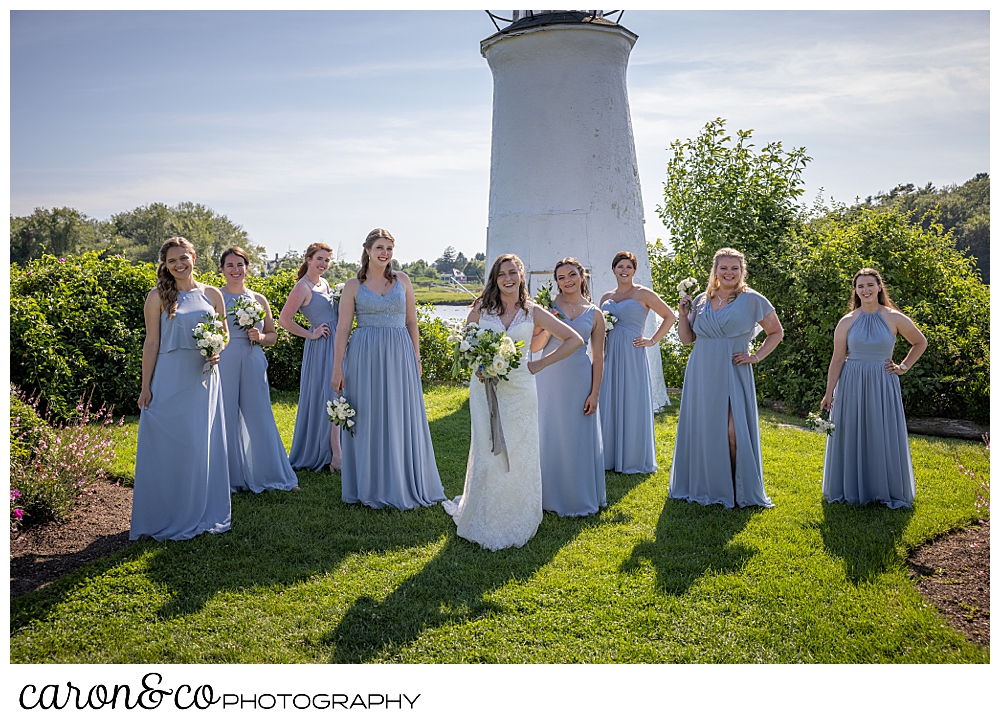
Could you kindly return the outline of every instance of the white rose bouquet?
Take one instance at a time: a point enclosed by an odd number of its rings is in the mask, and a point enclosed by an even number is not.
[[[343,282],[336,285],[331,292],[331,296],[334,301],[339,303],[345,286]]]
[[[700,290],[700,285],[696,279],[692,277],[688,277],[680,282],[676,287],[678,294],[682,297],[686,295],[690,295],[692,296]]]
[[[605,326],[606,332],[613,330],[618,320],[618,318],[608,312],[604,312]]]
[[[458,322],[452,327],[448,340],[454,347],[453,374],[457,375],[461,369],[468,368],[474,373],[478,370],[484,377],[507,380],[510,371],[519,367],[522,355],[523,341],[515,341],[504,333],[482,328],[476,323],[465,324]]]
[[[455,345],[453,374],[457,374],[463,367],[471,369],[473,373],[478,371],[484,378],[486,397],[490,412],[490,430],[493,455],[501,455],[505,470],[509,473],[509,460],[501,424],[497,391],[498,380],[508,380],[508,373],[520,365],[524,342],[514,340],[505,333],[483,328],[474,323],[465,324],[457,323],[449,336],[449,341]]]
[[[809,413],[807,417],[810,426],[814,431],[824,433],[830,436],[835,430],[835,424],[829,418],[829,412],[822,410],[818,413]]]
[[[222,352],[229,340],[223,319],[215,313],[205,314],[206,321],[198,324],[193,331],[193,336],[196,341],[196,345],[203,357],[216,356]],[[211,371],[214,375],[216,371],[210,363],[205,363],[204,372]]]
[[[350,433],[353,437],[355,433],[355,422],[353,419],[356,414],[355,410],[346,399],[343,395],[332,401],[327,401],[327,412],[329,420],[335,425]]]
[[[247,330],[253,327],[265,318],[265,311],[263,306],[252,298],[240,296],[234,302],[226,311],[234,316],[236,324],[241,330]],[[250,344],[256,344],[252,340]]]

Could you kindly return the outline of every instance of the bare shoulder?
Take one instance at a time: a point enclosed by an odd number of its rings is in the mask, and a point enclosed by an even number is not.
[[[600,299],[598,307],[602,305],[612,297],[614,293],[613,291],[608,291],[603,294]]]
[[[356,277],[352,277],[345,282],[343,292],[346,293],[356,293],[362,282]]]
[[[412,289],[412,284],[407,274],[401,271],[396,271],[396,276],[405,287]]]
[[[268,307],[268,301],[264,295],[260,293],[251,291],[251,293],[256,301],[263,306]]]
[[[214,303],[224,304],[224,298],[221,291],[215,287],[199,283],[198,286],[208,299]]]
[[[159,294],[158,289],[154,288],[148,292],[144,305],[144,309],[147,311],[154,310],[158,312],[163,310]]]

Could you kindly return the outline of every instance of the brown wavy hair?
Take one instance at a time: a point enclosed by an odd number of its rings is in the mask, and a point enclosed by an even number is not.
[[[304,257],[304,260],[297,272],[297,279],[301,280],[308,273],[308,262],[318,251],[322,250],[332,254],[332,248],[328,245],[322,242],[314,242],[307,247]]]
[[[861,307],[861,301],[859,296],[856,292],[856,285],[857,279],[861,276],[870,276],[874,277],[879,285],[878,297],[877,298],[880,305],[887,306],[898,311],[898,308],[891,298],[886,288],[882,278],[880,272],[873,268],[863,268],[854,274],[851,284],[852,291],[851,292],[852,298],[849,311],[853,311]]]
[[[178,292],[175,279],[166,265],[166,257],[168,250],[174,247],[184,247],[194,258],[195,250],[190,241],[183,237],[178,236],[169,238],[161,245],[158,255],[159,262],[156,270],[157,282],[156,288],[160,299],[162,309],[167,312],[168,318],[174,318],[178,304],[177,300]]]
[[[512,262],[518,270],[520,279],[518,294],[518,301],[514,304],[527,312],[530,299],[525,278],[524,266],[520,259],[514,254],[504,254],[497,257],[492,266],[482,293],[475,301],[480,302],[480,311],[500,315],[505,312],[498,283],[498,277],[501,265],[505,262]]]
[[[357,273],[357,278],[363,283],[367,278],[370,261],[370,255],[369,251],[377,239],[383,238],[395,244],[394,238],[387,230],[380,228],[376,228],[369,232],[363,245],[360,268]],[[392,268],[391,259],[384,271],[385,278],[389,281],[395,281],[397,274]]]
[[[553,270],[553,278],[556,282],[557,291],[558,287],[557,273],[560,268],[567,265],[575,267],[581,278],[580,290],[583,297],[588,300],[592,301],[587,279],[588,275],[584,267],[576,258],[570,257],[566,257],[557,262]]]
[[[726,257],[739,259],[741,270],[741,276],[737,283],[736,288],[730,295],[727,301],[732,302],[742,293],[749,289],[746,283],[747,273],[747,268],[745,256],[742,252],[732,248],[725,247],[716,251],[713,258],[712,267],[708,279],[706,293],[703,301],[711,299],[716,295],[720,283],[717,276],[718,259]]]
[[[637,257],[632,252],[626,251],[619,251],[614,257],[611,266],[612,271],[622,259],[626,259],[630,260],[635,270],[638,270]]]

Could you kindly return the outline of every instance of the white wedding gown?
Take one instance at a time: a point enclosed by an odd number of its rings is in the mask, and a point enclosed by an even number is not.
[[[497,393],[500,418],[508,452],[510,471],[504,469],[502,455],[493,455],[490,432],[490,419],[484,384],[473,375],[470,386],[471,443],[463,495],[442,504],[456,522],[458,535],[491,550],[522,546],[533,537],[542,519],[542,491],[539,449],[538,409],[535,379],[526,367],[534,327],[531,305],[527,314],[520,308],[506,331],[498,317],[485,313],[481,315],[479,326],[507,333],[512,339],[524,341],[520,366],[510,372],[508,381],[498,380]]]

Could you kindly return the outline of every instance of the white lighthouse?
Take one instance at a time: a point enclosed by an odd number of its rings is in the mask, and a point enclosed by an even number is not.
[[[525,264],[532,293],[551,278],[555,261],[573,255],[590,271],[595,302],[605,292],[617,288],[610,264],[617,251],[630,250],[639,260],[636,282],[651,287],[651,276],[646,248],[643,211],[626,86],[626,65],[637,36],[622,26],[603,17],[600,11],[514,11],[513,22],[481,42],[481,51],[488,63],[494,79],[490,191],[486,257],[487,270],[497,255],[515,252]],[[668,402],[658,347],[647,349],[656,409]],[[647,337],[655,331],[655,316],[651,312],[646,324]]]

